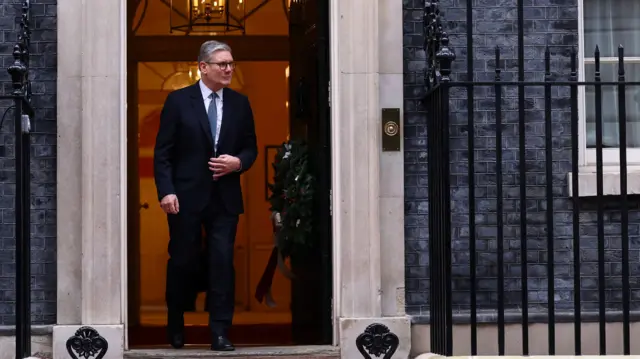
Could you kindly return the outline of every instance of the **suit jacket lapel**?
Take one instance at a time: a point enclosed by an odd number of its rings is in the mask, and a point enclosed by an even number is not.
[[[205,135],[208,140],[210,145],[213,146],[213,140],[210,126],[208,117],[198,82],[197,82],[192,86],[191,100],[193,109],[197,117],[198,122],[200,123]]]
[[[231,125],[230,120],[230,115],[233,109],[233,100],[231,97],[230,90],[227,88],[223,88],[223,111],[222,120],[219,137],[218,138],[218,147],[219,151],[223,147],[224,139],[228,136],[225,136],[228,131],[229,126]]]

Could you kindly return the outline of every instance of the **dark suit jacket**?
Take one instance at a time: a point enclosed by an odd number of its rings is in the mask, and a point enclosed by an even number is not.
[[[212,173],[208,167],[209,158],[214,156],[214,147],[208,118],[199,85],[199,83],[171,92],[167,97],[161,115],[154,153],[154,165],[155,179],[159,200],[169,194],[176,194],[179,202],[180,211],[196,212],[203,210],[210,201],[213,182]],[[216,156],[226,154],[238,157],[241,162],[241,171],[229,174],[218,179],[218,187],[225,209],[231,214],[240,214],[244,212],[240,180],[240,174],[249,169],[257,158],[257,144],[252,110],[247,97],[226,87],[223,93],[223,114]]]
[[[196,213],[204,210],[211,200],[211,192],[213,188],[213,174],[208,167],[209,158],[226,154],[238,157],[241,162],[241,171],[226,175],[218,179],[217,188],[225,209],[230,214],[240,214],[244,212],[240,181],[240,175],[252,166],[257,156],[257,145],[252,110],[247,97],[226,87],[223,91],[223,114],[217,150],[215,154],[209,122],[199,84],[195,84],[172,92],[167,97],[161,115],[154,153],[154,171],[158,200],[169,194],[177,195],[181,213]],[[205,250],[194,263],[196,275],[192,279],[196,285],[195,292],[183,293],[185,299],[186,311],[194,311],[197,292],[207,290],[208,265]]]

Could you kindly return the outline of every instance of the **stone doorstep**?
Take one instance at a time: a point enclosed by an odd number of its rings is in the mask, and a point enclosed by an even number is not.
[[[277,358],[304,359],[340,359],[340,351],[338,347],[330,346],[292,346],[288,347],[246,347],[238,348],[233,352],[213,352],[204,347],[187,347],[178,350],[165,348],[159,349],[135,349],[124,352],[124,358],[131,359],[138,358],[142,359],[161,358],[173,358],[186,359],[207,358],[226,357],[239,359],[246,358],[258,359]]]

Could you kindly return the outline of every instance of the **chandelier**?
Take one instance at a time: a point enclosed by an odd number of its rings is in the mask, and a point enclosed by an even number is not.
[[[246,17],[244,0],[171,0],[170,3],[171,10],[170,15],[170,32],[182,32],[186,34],[211,34],[215,35],[219,33],[238,32],[245,33],[245,21]]]

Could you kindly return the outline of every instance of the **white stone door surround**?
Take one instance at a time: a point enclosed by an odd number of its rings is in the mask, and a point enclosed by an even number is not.
[[[126,345],[127,236],[126,183],[126,0],[65,0],[58,2],[58,115],[57,203],[58,207],[57,268],[57,324],[54,328],[54,358],[67,358],[66,341],[82,326],[91,326],[110,343],[106,358],[121,358]],[[402,114],[403,97],[402,32],[402,0],[330,0],[332,157],[333,169],[333,206],[334,344],[341,346],[342,358],[359,358],[355,340],[371,322],[384,324],[399,337],[400,346],[394,357],[407,358],[410,346],[410,325],[404,311],[404,184],[402,152],[381,152],[381,107],[399,108]]]

